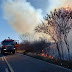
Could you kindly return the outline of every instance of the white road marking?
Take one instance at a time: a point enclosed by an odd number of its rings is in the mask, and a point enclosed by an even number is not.
[[[4,58],[2,56],[2,61],[4,61]]]
[[[5,67],[5,71],[8,72],[9,72],[7,67],[6,69]]]
[[[11,72],[15,72],[14,71],[11,66],[8,62],[6,58],[5,57],[4,55],[3,57],[7,64]]]

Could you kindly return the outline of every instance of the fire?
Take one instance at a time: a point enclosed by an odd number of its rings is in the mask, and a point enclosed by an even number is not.
[[[54,57],[50,55],[48,57],[47,54],[44,54],[42,49],[42,54],[41,52],[40,56],[47,57],[50,59],[54,59]]]
[[[44,53],[42,53],[41,56],[44,56]]]
[[[43,56],[46,57],[47,57],[47,55],[47,54]]]
[[[47,54],[46,55],[43,53],[41,53],[41,56],[46,57],[47,57],[50,59],[54,59],[54,57],[50,55],[48,57]]]
[[[69,9],[69,7],[65,8],[66,11],[70,10]]]
[[[41,56],[46,57],[47,57],[47,53],[46,55],[43,53],[41,53]]]
[[[66,8],[66,11],[68,11],[68,8]]]
[[[53,59],[55,58],[50,55],[48,58]]]

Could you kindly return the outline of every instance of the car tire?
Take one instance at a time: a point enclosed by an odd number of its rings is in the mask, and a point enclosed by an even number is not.
[[[4,54],[4,50],[1,50],[1,54],[5,55]]]
[[[11,53],[15,54],[15,51],[14,51]]]

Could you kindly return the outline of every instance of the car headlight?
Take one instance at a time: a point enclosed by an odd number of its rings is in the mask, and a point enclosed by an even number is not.
[[[5,48],[4,50],[6,50]]]
[[[14,47],[14,49],[15,49],[15,48]]]

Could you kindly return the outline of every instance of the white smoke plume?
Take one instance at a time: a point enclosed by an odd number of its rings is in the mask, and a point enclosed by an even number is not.
[[[42,19],[42,10],[40,9],[36,9],[32,6],[31,5],[30,3],[25,0],[5,0],[3,3],[4,19],[5,18],[7,20],[9,25],[13,27],[15,31],[19,34],[32,33],[34,29],[34,27],[38,24],[39,24]]]
[[[41,22],[43,18],[42,14],[42,10],[40,9],[35,9],[30,3],[25,0],[4,0],[2,7],[3,6],[4,17],[8,22],[9,25],[20,35],[28,33],[32,34],[35,27],[35,26]],[[63,7],[67,7],[68,6],[72,7],[72,0],[50,0],[50,5],[47,10],[50,12],[50,11],[55,9],[56,8]]]

